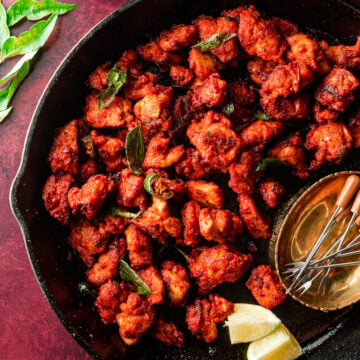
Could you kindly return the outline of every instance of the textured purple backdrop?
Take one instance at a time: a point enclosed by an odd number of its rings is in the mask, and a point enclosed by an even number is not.
[[[114,10],[124,4],[128,0],[63,0],[69,3],[77,3],[78,7],[71,13],[59,18],[55,31],[41,55],[32,72],[20,88],[13,101],[14,109],[11,115],[0,127],[0,271],[0,360],[71,360],[90,359],[83,349],[73,340],[63,327],[52,311],[41,291],[32,272],[27,256],[20,230],[11,212],[8,199],[11,182],[15,175],[20,162],[24,140],[29,123],[39,98],[51,76],[61,61],[69,51],[88,30]],[[30,24],[22,24],[15,31],[21,31]],[[15,0],[4,0],[3,4],[7,7]]]

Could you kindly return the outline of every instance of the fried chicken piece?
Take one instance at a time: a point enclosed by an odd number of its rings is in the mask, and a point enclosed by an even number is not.
[[[247,8],[243,6],[239,6],[239,7],[233,9],[227,10],[223,10],[221,13],[221,15],[225,17],[229,17],[239,22],[239,17],[241,12],[247,10]]]
[[[90,134],[93,143],[97,149],[97,152],[101,160],[106,166],[106,171],[111,172],[117,171],[124,167],[123,162],[122,152],[125,147],[125,143],[121,140],[117,138],[102,135],[98,135],[97,130],[92,130]]]
[[[270,157],[278,158],[280,160],[290,165],[295,169],[294,174],[301,179],[305,179],[309,176],[308,169],[305,158],[303,147],[303,142],[299,132],[295,132],[287,138],[276,144],[273,148],[269,150],[268,155]]]
[[[313,110],[313,114],[315,119],[317,123],[322,124],[324,124],[337,121],[340,114],[340,113],[318,103],[314,105]]]
[[[119,174],[120,176],[120,180],[118,185],[117,202],[119,205],[127,207],[139,207],[143,211],[146,205],[146,198],[143,186],[144,177],[133,174],[131,172],[128,168],[124,168]]]
[[[205,208],[201,210],[199,216],[199,221],[200,233],[206,240],[211,241],[215,241],[219,243],[234,242],[239,235],[243,232],[243,226],[242,222],[238,216],[234,213],[228,210],[212,210]]]
[[[186,134],[190,141],[196,148],[199,152],[202,158],[208,163],[211,168],[225,172],[227,171],[228,165],[234,161],[242,145],[241,141],[234,131],[231,128],[231,123],[228,118],[224,115],[210,111],[208,111],[200,122],[193,122],[188,128]]]
[[[154,322],[155,316],[155,310],[149,303],[146,299],[141,297],[137,293],[132,293],[127,297],[127,302],[120,305],[120,309],[121,311],[116,317],[117,324],[119,325],[119,333],[125,344],[129,346],[137,343],[142,335],[151,327]]]
[[[134,225],[130,225],[125,231],[126,243],[130,264],[133,269],[138,269],[152,265],[152,252],[153,248],[151,240],[140,230]]]
[[[242,152],[238,163],[234,163],[230,165],[229,169],[230,179],[228,185],[232,190],[238,194],[245,193],[251,194],[254,189],[254,183],[258,180],[259,174],[255,172],[256,167],[263,157],[261,155],[250,150]]]
[[[150,72],[146,72],[140,76],[136,79],[128,83],[125,89],[125,94],[126,98],[133,100],[138,100],[143,98],[148,95],[156,94],[160,91],[161,87],[156,84],[157,79],[156,75]]]
[[[221,17],[215,18],[205,17],[201,17],[196,20],[196,24],[198,29],[199,35],[201,41],[205,40],[218,33],[224,33],[228,34],[235,33],[236,35],[238,28],[238,23],[228,17]],[[239,53],[239,46],[236,37],[234,37],[214,48],[209,51],[224,63],[226,63],[238,57]]]
[[[275,24],[281,31],[286,37],[288,37],[298,33],[299,30],[297,25],[294,23],[286,19],[276,17],[272,17],[272,20]]]
[[[86,272],[87,277],[88,281],[98,286],[99,286],[108,281],[113,279],[116,275],[118,270],[120,258],[126,249],[120,249],[120,244],[118,240],[114,240],[109,246],[108,251],[100,256],[98,260],[91,269]]]
[[[53,142],[48,158],[48,162],[49,162],[53,173],[59,172],[61,171],[73,174],[78,174],[78,120],[73,120],[68,123],[63,127],[59,131]]]
[[[128,77],[134,79],[138,78],[141,74],[142,66],[139,60],[139,57],[137,51],[132,49],[133,50],[125,50],[122,54],[120,58],[116,61],[116,65],[120,65],[121,67],[127,71]]]
[[[285,195],[286,192],[284,187],[282,184],[275,180],[270,178],[262,179],[258,186],[259,191],[265,203],[271,208],[275,208],[280,202]]]
[[[304,145],[307,150],[316,150],[315,158],[310,165],[310,170],[318,170],[322,164],[326,162],[333,162],[339,164],[346,156],[351,149],[352,139],[350,132],[344,124],[340,123],[328,123],[328,124],[317,126],[313,126],[306,137],[305,145]]]
[[[291,62],[301,62],[308,66],[311,69],[318,74],[323,75],[329,72],[331,68],[325,55],[322,49],[316,41],[312,39],[307,35],[303,33],[298,33],[291,36],[287,37],[287,41],[289,45],[289,49],[287,51],[285,55],[287,59]]]
[[[351,113],[349,117],[348,124],[351,135],[353,139],[353,143],[352,144],[353,148],[359,148],[360,146],[360,107],[358,107]]]
[[[74,215],[79,211],[86,216],[88,220],[91,220],[99,209],[100,209],[108,193],[112,192],[115,187],[115,183],[111,181],[104,175],[100,174],[90,177],[88,180],[81,188],[74,187],[69,190],[68,195],[68,201]]]
[[[182,158],[176,163],[175,167],[176,173],[190,180],[198,180],[210,172],[210,166],[201,156],[199,152],[195,149],[191,148],[187,148]]]
[[[329,46],[325,41],[321,41],[320,44],[324,51],[327,57],[333,65],[337,65],[343,67],[351,69],[357,69],[360,63],[360,35],[354,45],[350,46],[343,45]]]
[[[163,281],[160,276],[155,266],[148,266],[148,267],[138,270],[137,269],[137,273],[142,280],[147,284],[150,289],[152,293],[146,296],[148,302],[152,305],[156,304],[160,304],[164,302],[165,293],[165,289]]]
[[[250,6],[250,7],[239,13],[239,20],[238,37],[243,48],[250,55],[255,55],[265,60],[271,60],[276,61],[280,59],[286,48],[287,44],[281,32],[272,20],[264,20],[254,6]]]
[[[251,147],[254,152],[262,151],[269,143],[278,138],[283,134],[284,130],[284,126],[281,122],[277,121],[273,121],[257,120],[244,129],[240,135],[241,140],[243,147]]]
[[[240,279],[240,278],[250,265],[252,258],[251,254],[246,255],[242,253],[235,248],[226,244],[221,244],[210,248],[208,247],[200,247],[192,250],[189,256],[188,260],[190,276],[196,280],[198,287],[198,294],[203,295],[210,293],[215,287],[225,282],[234,282]]]
[[[160,318],[156,320],[154,326],[151,328],[150,333],[153,337],[167,345],[174,346],[181,348],[183,347],[185,341],[184,336],[182,332],[178,330],[175,324],[171,322],[170,323]]]
[[[108,84],[106,79],[108,74],[111,69],[111,62],[107,62],[104,64],[99,66],[95,69],[93,73],[91,73],[89,77],[88,82],[91,88],[95,89],[100,91],[100,90],[104,89],[107,85]]]
[[[177,202],[181,200],[182,200],[183,196],[185,192],[184,181],[180,179],[169,179],[160,175],[160,177],[152,181],[152,189],[155,196],[161,197],[168,193],[172,193],[172,199]]]
[[[250,290],[252,294],[260,305],[270,310],[281,304],[286,298],[285,290],[281,284],[279,280],[275,270],[269,265],[260,265],[253,269],[250,277],[246,283],[246,287]]]
[[[130,294],[130,291],[127,285],[123,282],[120,284],[115,281],[110,280],[100,286],[99,294],[96,300],[95,305],[96,306],[102,321],[106,325],[116,322],[116,316],[120,311],[119,307],[121,303],[126,302],[127,298]]]
[[[181,212],[183,228],[183,239],[177,239],[177,244],[195,247],[201,240],[199,224],[199,218],[201,207],[197,202],[192,200],[184,204]]]
[[[278,64],[277,62],[273,61],[267,61],[262,59],[262,58],[257,57],[247,62],[247,69],[250,75],[251,80],[257,84],[262,86],[263,82],[267,80],[271,72],[275,69]]]
[[[179,65],[172,65],[170,69],[170,75],[174,83],[179,86],[186,86],[192,80],[194,75],[192,71],[189,69],[183,66]]]
[[[112,216],[105,216],[104,220],[105,224],[105,231],[110,234],[117,235],[122,234],[125,228],[126,224],[126,219],[120,216],[114,215],[110,215]],[[120,241],[121,245],[124,242],[125,245],[124,241]]]
[[[221,209],[224,205],[224,197],[219,186],[212,182],[208,182],[200,180],[191,180],[186,182],[185,187],[187,195],[191,200],[195,200],[201,205],[208,208],[217,209]]]
[[[42,193],[42,198],[44,202],[45,207],[49,214],[63,225],[68,225],[70,217],[70,207],[67,198],[68,192],[71,187],[75,181],[71,174],[61,173],[57,173],[57,174],[49,176],[44,185]]]
[[[269,239],[271,235],[271,228],[269,224],[269,218],[266,216],[260,213],[256,206],[255,202],[251,196],[245,193],[241,193],[238,197],[237,200],[239,204],[239,212],[241,219],[242,219],[249,234],[252,239]]]
[[[201,85],[197,86],[194,90],[192,96],[192,104],[196,109],[204,105],[208,107],[218,107],[224,104],[227,92],[227,85],[226,81],[222,80],[218,74],[212,74],[203,81]]]
[[[212,54],[206,52],[203,53],[196,49],[192,48],[189,53],[188,64],[189,62],[189,67],[195,74],[198,79],[204,80],[212,74],[218,73],[219,68]]]
[[[190,46],[196,43],[197,39],[197,29],[195,25],[175,25],[169,30],[165,30],[160,33],[158,43],[160,48],[164,51],[175,51],[181,48],[181,47],[185,47]]]
[[[147,150],[143,164],[143,168],[167,168],[175,163],[180,160],[184,153],[183,145],[176,146],[169,149],[170,138],[165,137],[164,133],[159,133],[151,139],[149,144]]]
[[[70,222],[70,232],[68,240],[70,246],[74,248],[79,254],[87,267],[91,267],[94,263],[94,259],[93,255],[103,253],[105,249],[109,236],[109,235],[105,230],[105,226],[103,223],[95,224],[90,223],[86,218],[82,217],[74,219]]]
[[[234,304],[216,294],[210,294],[209,299],[211,303],[211,310],[210,314],[212,318],[216,323],[220,322],[224,322],[226,318],[234,312]]]
[[[85,183],[91,176],[96,175],[99,171],[97,162],[93,160],[90,159],[85,162],[80,164],[79,169],[79,179],[81,183]]]
[[[256,99],[256,94],[253,87],[252,86],[248,86],[243,80],[239,79],[230,83],[228,87],[228,91],[231,99],[236,103],[241,106],[246,106],[250,105],[254,103]]]
[[[331,109],[336,111],[343,112],[347,107],[353,100],[354,96],[353,92],[359,86],[359,82],[353,74],[349,71],[345,69],[341,68],[333,68],[329,74],[324,78],[322,82],[317,89],[315,93],[315,99],[322,105],[327,106]]]
[[[171,306],[184,306],[187,300],[188,295],[188,291],[190,287],[189,278],[185,269],[182,265],[171,260],[165,260],[161,265],[160,273],[163,281],[164,281],[167,293],[167,297],[169,302]]]
[[[86,124],[90,127],[95,128],[112,128],[123,127],[127,125],[132,123],[134,119],[132,112],[132,107],[131,100],[115,96],[114,100],[107,106],[105,108],[101,109],[98,108],[98,98],[97,100],[98,93],[93,93],[86,98],[86,102],[84,110],[85,115],[84,120]]]

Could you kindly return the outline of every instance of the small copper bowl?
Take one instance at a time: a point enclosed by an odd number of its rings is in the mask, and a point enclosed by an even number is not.
[[[319,180],[301,194],[289,210],[279,230],[275,245],[275,261],[276,269],[283,286],[287,289],[293,281],[283,274],[286,269],[286,264],[296,261],[303,261],[312,248],[329,218],[335,205],[336,199],[347,177],[352,174],[360,175],[358,171],[345,171],[332,174]],[[294,289],[289,293],[293,299],[308,307],[316,310],[327,311],[338,310],[355,303],[360,299],[360,265],[348,267],[338,268],[330,273],[329,281],[325,293],[317,292],[321,276],[315,281],[307,292],[298,298]],[[350,214],[342,219],[333,229],[315,256],[315,259],[324,254],[344,230],[350,218]],[[358,228],[354,228],[346,240],[350,241],[358,232]],[[360,256],[356,255],[352,257],[347,257],[345,261],[360,261]]]

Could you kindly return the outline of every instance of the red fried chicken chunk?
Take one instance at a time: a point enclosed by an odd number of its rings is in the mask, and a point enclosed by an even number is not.
[[[142,98],[148,95],[156,94],[160,91],[160,87],[156,83],[157,79],[156,75],[150,72],[146,72],[136,79],[128,83],[125,89],[124,89],[126,97],[132,100],[137,100]]]
[[[74,180],[71,174],[59,173],[54,175],[50,175],[43,187],[42,196],[46,210],[50,213],[50,215],[60,222],[62,225],[66,225],[69,223],[70,215],[71,210],[67,198],[68,192],[71,187],[74,183]]]
[[[255,298],[258,303],[265,308],[272,309],[281,304],[285,300],[286,296],[285,291],[279,280],[275,270],[269,265],[259,265],[258,267],[253,269],[250,277],[246,283],[246,287],[250,290],[252,294]]]
[[[161,318],[156,320],[154,326],[150,330],[150,334],[158,340],[162,342],[167,345],[175,346],[181,348],[183,347],[185,341],[184,336],[182,332],[178,330],[175,324],[171,322],[167,322]]]
[[[159,41],[158,43],[160,48],[165,51],[174,51],[179,49],[179,48],[193,45],[197,40],[197,30],[196,26],[192,25],[175,25],[169,30],[165,30],[160,33],[159,37]]]
[[[99,172],[98,169],[98,165],[96,161],[90,159],[80,164],[79,169],[79,180],[82,184],[86,182],[91,176],[95,175]]]
[[[260,85],[264,84],[262,83],[267,80],[270,74],[278,64],[277,62],[273,61],[267,61],[257,57],[247,62],[247,69],[250,75],[251,80],[255,83],[259,85]]]
[[[266,178],[266,179],[261,180],[258,186],[259,191],[265,203],[271,208],[273,208],[277,206],[285,195],[285,189],[282,184],[275,180],[270,178]]]
[[[335,122],[337,121],[340,114],[340,113],[318,103],[314,105],[313,110],[313,114],[315,119],[317,123],[322,124],[328,123],[331,122]]]
[[[193,76],[193,72],[189,69],[183,66],[179,65],[172,65],[170,69],[170,75],[175,84],[179,86],[185,86],[192,80]]]
[[[165,260],[161,265],[160,273],[163,281],[164,281],[167,293],[167,298],[171,306],[184,306],[187,300],[188,295],[188,291],[190,287],[189,278],[185,269],[182,265],[171,260]]]
[[[210,294],[209,299],[211,303],[211,311],[210,313],[212,318],[216,323],[219,322],[224,322],[226,318],[234,312],[234,304],[216,294]]]
[[[195,200],[201,205],[205,207],[219,209],[223,207],[224,203],[224,197],[219,186],[214,183],[198,180],[191,180],[186,182],[185,187],[187,195],[191,200]]]
[[[137,271],[137,273],[142,280],[148,285],[152,293],[146,296],[148,301],[151,305],[164,303],[165,290],[163,281],[160,276],[158,271],[157,271],[156,267],[152,266],[147,267]]]
[[[48,158],[53,173],[61,171],[67,172],[73,174],[78,174],[78,120],[73,120],[61,128],[52,145]]]
[[[137,343],[142,335],[151,327],[154,321],[155,315],[155,310],[144,297],[142,297],[135,293],[131,293],[128,297],[126,302],[121,304],[120,307],[121,312],[116,316],[116,320],[119,327],[119,333],[126,345],[133,345]]]
[[[201,296],[209,293],[218,285],[224,282],[234,282],[238,280],[248,268],[252,260],[252,256],[243,254],[235,248],[225,244],[210,247],[200,247],[192,250],[188,259],[190,276],[196,280],[198,287],[198,292]]]
[[[203,80],[210,76],[211,74],[218,73],[219,69],[217,63],[214,58],[210,53],[203,53],[196,49],[190,49],[188,61],[189,63],[189,68],[194,72],[196,76],[199,80]]]
[[[177,244],[195,247],[199,243],[201,239],[199,225],[200,205],[196,201],[192,200],[184,204],[181,212],[183,228],[183,239],[177,239]]]
[[[182,158],[176,163],[175,168],[177,174],[181,175],[187,179],[192,180],[198,180],[210,172],[210,166],[201,156],[199,152],[195,149],[191,148],[187,148]]]
[[[91,88],[98,90],[100,90],[104,89],[107,85],[107,81],[106,79],[108,74],[111,69],[111,62],[107,62],[104,64],[99,66],[95,69],[93,73],[91,73],[89,77],[88,82]]]
[[[360,107],[358,107],[350,114],[348,122],[350,132],[353,139],[353,143],[352,144],[353,148],[359,148],[360,146]]]
[[[108,193],[112,192],[115,188],[115,184],[111,181],[104,175],[99,174],[89,178],[87,182],[80,188],[74,187],[69,190],[68,197],[69,204],[74,215],[79,209],[82,214],[84,214],[90,221],[102,205]]]

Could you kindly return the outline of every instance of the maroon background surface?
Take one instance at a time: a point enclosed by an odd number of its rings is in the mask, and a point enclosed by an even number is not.
[[[77,3],[78,7],[70,13],[59,18],[55,30],[31,73],[21,86],[12,103],[14,110],[8,119],[0,125],[0,285],[0,360],[36,360],[61,359],[71,360],[90,359],[89,355],[72,339],[50,308],[38,285],[29,263],[20,229],[12,214],[8,200],[10,186],[18,168],[21,158],[24,140],[29,123],[38,101],[50,78],[66,54],[89,29],[114,10],[124,4],[128,0],[63,0],[63,2]],[[15,34],[31,25],[27,22],[22,24],[15,30]],[[2,76],[11,64],[4,64],[0,70]],[[5,0],[4,4],[6,8],[15,0]]]

